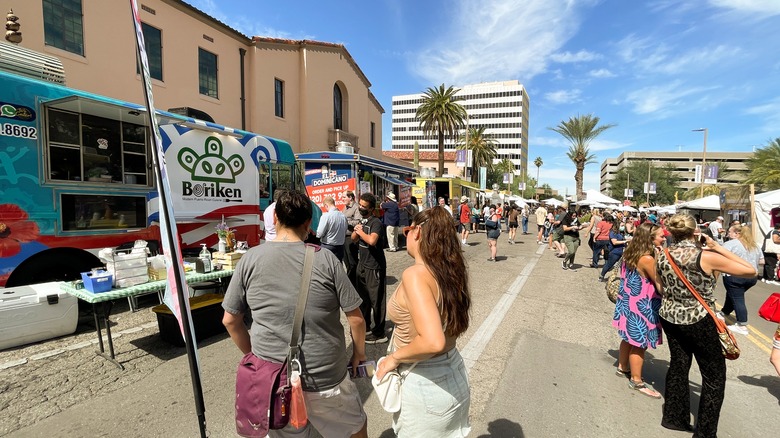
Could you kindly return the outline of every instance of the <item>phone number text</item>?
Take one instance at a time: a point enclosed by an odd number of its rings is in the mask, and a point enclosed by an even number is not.
[[[37,128],[21,125],[9,123],[2,123],[0,126],[0,135],[5,136],[22,138],[33,139],[37,139]]]

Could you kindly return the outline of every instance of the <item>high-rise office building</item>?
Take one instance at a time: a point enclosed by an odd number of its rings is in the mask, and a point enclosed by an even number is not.
[[[524,87],[516,80],[508,81],[484,83],[461,86],[455,96],[468,114],[468,127],[484,127],[486,134],[490,135],[496,144],[497,154],[495,162],[510,158],[515,168],[515,174],[520,175],[527,170],[528,156],[528,126],[530,101]],[[418,142],[420,151],[438,151],[438,140],[436,135],[427,136],[420,130],[419,121],[415,117],[417,109],[422,102],[423,93],[392,96],[392,151],[411,151],[414,147],[414,142]],[[445,138],[445,151],[450,152],[456,149],[458,138]],[[449,163],[448,169],[455,169],[454,163]]]

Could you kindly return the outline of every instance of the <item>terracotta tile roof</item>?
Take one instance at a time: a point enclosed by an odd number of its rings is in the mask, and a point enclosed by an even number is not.
[[[383,151],[383,155],[389,157],[411,162],[414,160],[414,151],[406,150],[400,150],[396,151]],[[434,161],[438,160],[438,151],[419,151],[419,160],[424,161]],[[453,151],[444,151],[444,160],[454,162],[457,154]]]

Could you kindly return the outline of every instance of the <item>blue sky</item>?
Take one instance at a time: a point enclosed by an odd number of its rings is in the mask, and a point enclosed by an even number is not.
[[[780,136],[780,8],[780,0],[446,0],[404,1],[400,0],[271,2],[254,0],[186,0],[194,6],[250,36],[255,35],[296,39],[310,39],[344,44],[372,83],[372,91],[386,111],[383,121],[383,146],[390,149],[392,96],[419,92],[442,83],[450,85],[517,79],[525,86],[531,101],[529,129],[529,173],[535,177],[534,157],[540,156],[544,160],[540,180],[563,192],[574,193],[574,165],[565,157],[569,146],[559,135],[547,129],[576,114],[596,114],[604,123],[617,124],[590,145],[598,161],[586,167],[584,189],[597,189],[600,163],[625,151],[702,151],[703,135],[691,129],[708,127],[708,151],[750,151]]]

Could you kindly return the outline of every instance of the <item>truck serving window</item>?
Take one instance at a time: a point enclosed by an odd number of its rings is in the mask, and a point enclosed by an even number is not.
[[[147,131],[145,126],[89,114],[83,114],[51,108],[47,108],[47,145],[49,161],[49,179],[59,181],[79,181],[108,184],[123,184],[141,186],[151,186],[151,181],[149,177]]]
[[[144,196],[121,196],[62,194],[60,199],[61,205],[61,219],[63,231],[122,230],[147,227],[146,200]]]

